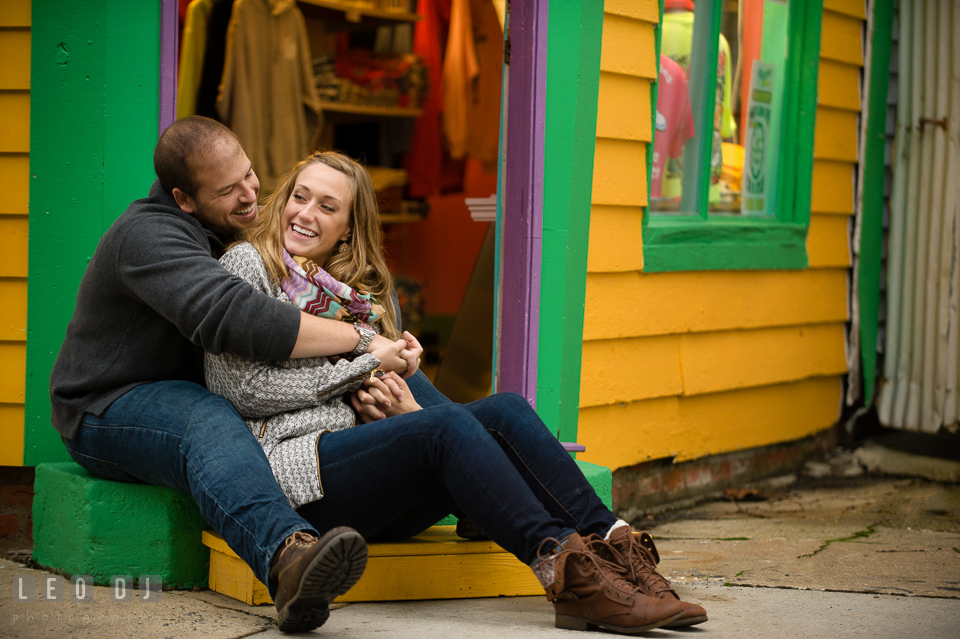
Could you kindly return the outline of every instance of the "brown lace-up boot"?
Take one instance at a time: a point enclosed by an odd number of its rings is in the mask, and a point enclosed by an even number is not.
[[[305,632],[321,626],[329,617],[329,603],[338,596],[348,591],[361,577],[367,562],[367,551],[366,544],[361,535],[351,528],[339,527],[331,530],[318,539],[310,533],[296,532],[288,538],[276,555],[269,576],[270,581],[276,585],[275,603],[277,608],[279,629],[284,632]]]
[[[544,546],[561,545],[554,539],[545,540],[541,546],[541,561],[532,569],[544,586],[547,596],[555,605],[556,627],[579,630],[604,629],[626,634],[636,634],[661,626],[683,615],[681,603],[656,599],[646,596],[623,578],[624,568],[599,556],[587,548],[578,534],[574,534],[552,555],[546,556],[542,554]]]
[[[622,560],[617,562],[627,569],[626,578],[640,588],[642,592],[659,600],[677,602],[683,607],[684,615],[664,625],[667,629],[698,624],[707,621],[707,614],[703,606],[681,601],[667,579],[655,571],[660,558],[651,536],[647,532],[635,533],[627,526],[622,526],[613,530],[607,545],[617,550]],[[596,541],[592,538],[588,543],[592,548]]]

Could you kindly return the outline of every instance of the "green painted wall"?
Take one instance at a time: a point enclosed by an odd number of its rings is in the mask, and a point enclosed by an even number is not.
[[[133,200],[145,196],[153,180],[152,153],[158,134],[159,40],[160,2],[131,2],[123,0],[32,0],[32,31],[29,281],[24,465],[69,459],[60,439],[50,423],[49,376],[73,310],[79,280],[102,234]]]
[[[588,242],[600,67],[603,3],[596,1],[565,0],[550,3],[547,62],[543,224],[537,383],[537,412],[551,428],[558,428],[561,441],[576,441]]]

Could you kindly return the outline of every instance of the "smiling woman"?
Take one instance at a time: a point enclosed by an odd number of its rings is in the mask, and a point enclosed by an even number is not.
[[[279,181],[277,188],[267,199],[260,212],[259,220],[241,235],[256,249],[274,283],[279,284],[289,277],[292,261],[309,271],[314,267],[327,273],[332,281],[381,301],[391,300],[394,296],[393,282],[382,252],[383,235],[370,174],[360,164],[337,152],[314,153],[299,163]],[[384,335],[394,340],[400,338],[393,304],[385,304],[381,310],[384,316],[381,328]]]
[[[297,178],[293,192],[289,199],[281,219],[284,246],[292,253],[308,258],[319,264],[325,264],[337,244],[347,242],[350,236],[350,212],[352,204],[351,186],[346,175],[325,164],[313,164],[306,167]]]

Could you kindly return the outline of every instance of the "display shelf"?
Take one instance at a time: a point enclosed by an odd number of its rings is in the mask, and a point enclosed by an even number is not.
[[[423,216],[405,213],[381,213],[380,216],[382,224],[406,224],[420,222],[425,219]]]
[[[411,23],[420,20],[420,16],[415,13],[383,10],[355,5],[335,0],[297,0],[302,3],[334,11],[342,12],[345,20],[349,22],[359,23],[365,18]]]
[[[320,100],[320,108],[325,111],[353,114],[387,117],[419,117],[422,113],[422,109],[416,108],[386,107],[380,107],[354,104],[339,102],[333,102]]]

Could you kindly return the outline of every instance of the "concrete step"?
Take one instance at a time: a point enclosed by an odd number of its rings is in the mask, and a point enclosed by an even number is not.
[[[201,534],[208,526],[190,495],[172,489],[144,484],[111,481],[97,478],[74,462],[40,464],[36,468],[33,509],[34,561],[70,575],[91,575],[97,585],[107,585],[112,575],[130,575],[137,579],[142,575],[160,575],[165,587],[180,588],[207,586],[209,551],[202,543]]]

